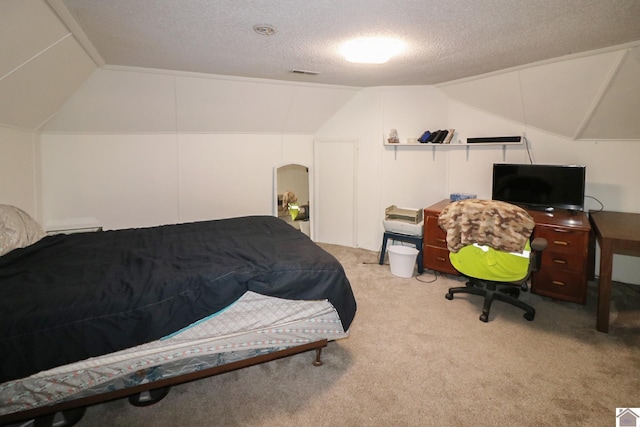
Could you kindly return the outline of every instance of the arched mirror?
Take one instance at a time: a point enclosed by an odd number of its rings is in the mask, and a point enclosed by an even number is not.
[[[286,164],[278,166],[274,170],[274,215],[311,237],[311,233],[310,188],[309,168],[307,166],[298,164]]]

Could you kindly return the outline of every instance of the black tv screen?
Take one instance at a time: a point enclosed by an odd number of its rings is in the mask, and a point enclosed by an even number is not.
[[[526,164],[497,164],[493,165],[492,199],[509,202],[527,208],[545,210],[562,209],[584,211],[586,167],[581,165],[548,165]]]

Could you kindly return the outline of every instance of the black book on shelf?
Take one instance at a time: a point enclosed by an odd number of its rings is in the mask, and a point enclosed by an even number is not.
[[[448,130],[441,130],[437,136],[435,141],[433,142],[436,143],[442,144],[447,136],[448,134]]]
[[[434,132],[433,132],[428,141],[428,142],[433,143],[437,143],[437,138],[438,140],[440,133],[441,135],[442,130],[438,130]]]

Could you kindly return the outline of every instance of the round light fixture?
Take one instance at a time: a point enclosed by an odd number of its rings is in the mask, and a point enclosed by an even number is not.
[[[356,63],[379,64],[385,63],[392,57],[402,52],[405,46],[403,42],[395,39],[381,38],[362,38],[349,41],[342,45],[340,52],[348,61]]]

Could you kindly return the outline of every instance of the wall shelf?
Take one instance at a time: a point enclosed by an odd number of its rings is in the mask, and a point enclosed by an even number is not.
[[[429,143],[392,143],[384,142],[383,145],[385,146],[398,147],[434,147],[470,147],[493,146],[520,145],[523,145],[523,142],[507,142],[485,143],[455,143],[451,144]]]
[[[454,149],[465,147],[467,151],[467,161],[469,158],[469,149],[472,147],[497,146],[502,146],[503,156],[503,162],[506,158],[506,152],[507,146],[511,146],[524,145],[525,140],[524,136],[520,138],[520,141],[515,142],[507,141],[493,142],[455,143],[444,144],[440,143],[388,143],[383,134],[383,145],[386,147],[393,147],[396,154],[398,148],[413,147],[424,148],[431,147],[434,159],[435,161],[435,154],[436,148],[441,149],[449,148]]]

